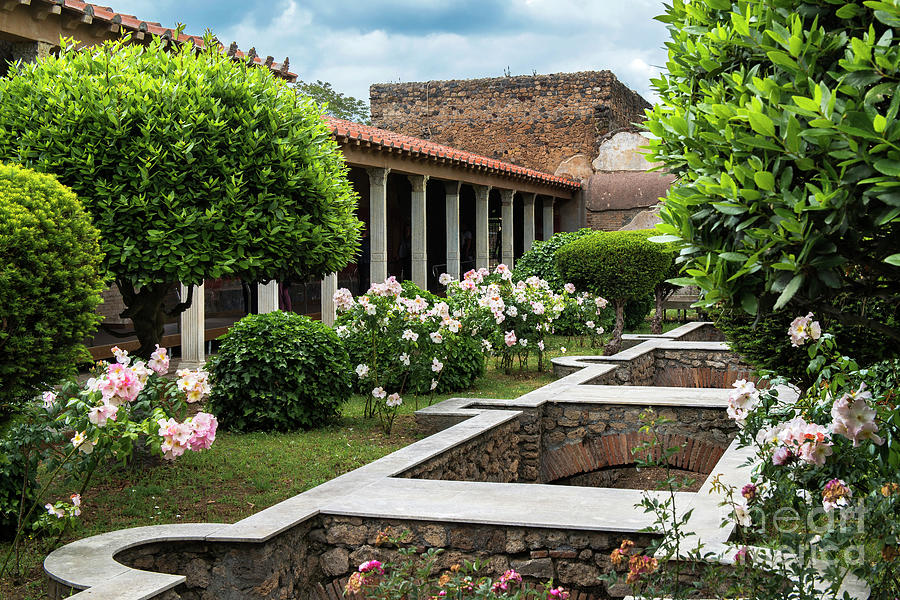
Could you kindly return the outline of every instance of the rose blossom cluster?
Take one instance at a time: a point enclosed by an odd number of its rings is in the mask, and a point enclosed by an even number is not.
[[[183,454],[186,450],[199,451],[210,448],[215,439],[218,423],[216,417],[208,413],[200,412],[181,423],[172,418],[158,420],[157,425],[159,426],[158,435],[164,439],[161,448],[165,459],[172,460]]]
[[[773,464],[780,466],[789,464],[795,460],[801,460],[809,464],[819,466],[824,465],[826,458],[833,453],[832,442],[827,427],[805,421],[802,417],[798,416],[789,421],[783,422],[771,428],[761,430],[757,436],[757,440],[761,446],[773,445],[775,449],[772,459]]]
[[[804,317],[798,317],[793,320],[789,327],[788,332],[793,346],[796,347],[803,345],[810,340],[818,340],[821,336],[821,328],[819,322],[813,320],[813,313],[811,312]]]
[[[850,498],[852,497],[852,492],[844,481],[836,478],[829,481],[825,486],[822,493],[823,499],[823,506],[825,510],[830,512],[837,508],[841,508],[847,506]]]
[[[176,372],[178,378],[177,383],[178,389],[186,394],[187,403],[195,403],[200,401],[204,395],[210,393],[211,389],[208,373],[202,369],[191,370],[181,369]]]
[[[831,411],[833,421],[830,430],[835,434],[841,435],[851,440],[854,447],[859,445],[860,440],[868,439],[877,445],[883,444],[884,440],[876,434],[879,429],[875,421],[876,411],[870,406],[869,402],[872,398],[872,393],[866,390],[865,383],[861,383],[859,388],[853,392],[846,393],[833,404]]]
[[[492,591],[497,594],[508,591],[512,584],[522,584],[522,576],[516,571],[512,569],[508,569],[504,573],[498,580],[493,583],[492,587]]]
[[[758,402],[759,395],[754,383],[741,379],[734,382],[733,387],[735,388],[729,393],[727,413],[740,427],[744,426],[748,415],[754,409]]]

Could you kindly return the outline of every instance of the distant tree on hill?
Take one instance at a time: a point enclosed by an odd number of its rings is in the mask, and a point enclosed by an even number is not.
[[[351,96],[347,96],[335,90],[330,83],[316,80],[315,84],[301,81],[296,82],[296,88],[298,92],[311,98],[318,104],[324,107],[325,114],[337,118],[370,125],[370,108],[367,102]]]

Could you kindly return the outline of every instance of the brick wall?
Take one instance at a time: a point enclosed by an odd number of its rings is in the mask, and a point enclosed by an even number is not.
[[[610,70],[559,74],[374,85],[369,89],[373,125],[551,173],[565,160],[579,153],[592,157],[597,154],[601,138],[611,132],[630,127],[630,123],[641,119],[644,109],[650,106],[642,97],[622,84]]]

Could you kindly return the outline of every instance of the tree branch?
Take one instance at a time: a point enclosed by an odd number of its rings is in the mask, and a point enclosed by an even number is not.
[[[192,305],[194,289],[196,287],[193,285],[187,285],[188,291],[187,299],[183,302],[177,304],[170,310],[165,312],[168,316],[173,317],[178,316],[186,310]]]
[[[842,312],[840,309],[829,304],[819,303],[814,304],[808,303],[807,308],[819,310],[824,313],[833,316],[840,322],[847,325],[863,326],[883,334],[894,340],[900,341],[900,329],[894,328],[886,325],[880,321],[861,316],[853,313]]]

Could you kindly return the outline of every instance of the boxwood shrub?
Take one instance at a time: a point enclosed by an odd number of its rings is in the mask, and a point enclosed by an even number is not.
[[[351,391],[351,368],[347,353],[334,331],[322,323],[298,314],[276,311],[271,313],[248,316],[238,322],[222,337],[218,354],[211,358],[207,365],[211,375],[212,391],[209,402],[209,410],[216,415],[222,428],[239,431],[308,429],[322,426],[338,415],[341,405],[349,398]]]
[[[616,320],[612,338],[606,349],[609,354],[617,352],[621,342],[621,335],[625,325],[624,308],[628,300],[640,299],[652,294],[657,284],[664,279],[673,257],[665,246],[649,241],[649,231],[598,232],[581,237],[557,250],[556,255],[557,267],[567,281],[571,282],[579,289],[603,296],[615,306]]]
[[[90,360],[82,341],[95,330],[100,317],[95,311],[104,285],[100,272],[99,233],[74,193],[52,177],[16,166],[0,164],[0,350],[0,425],[27,400],[73,372],[77,361]]]

